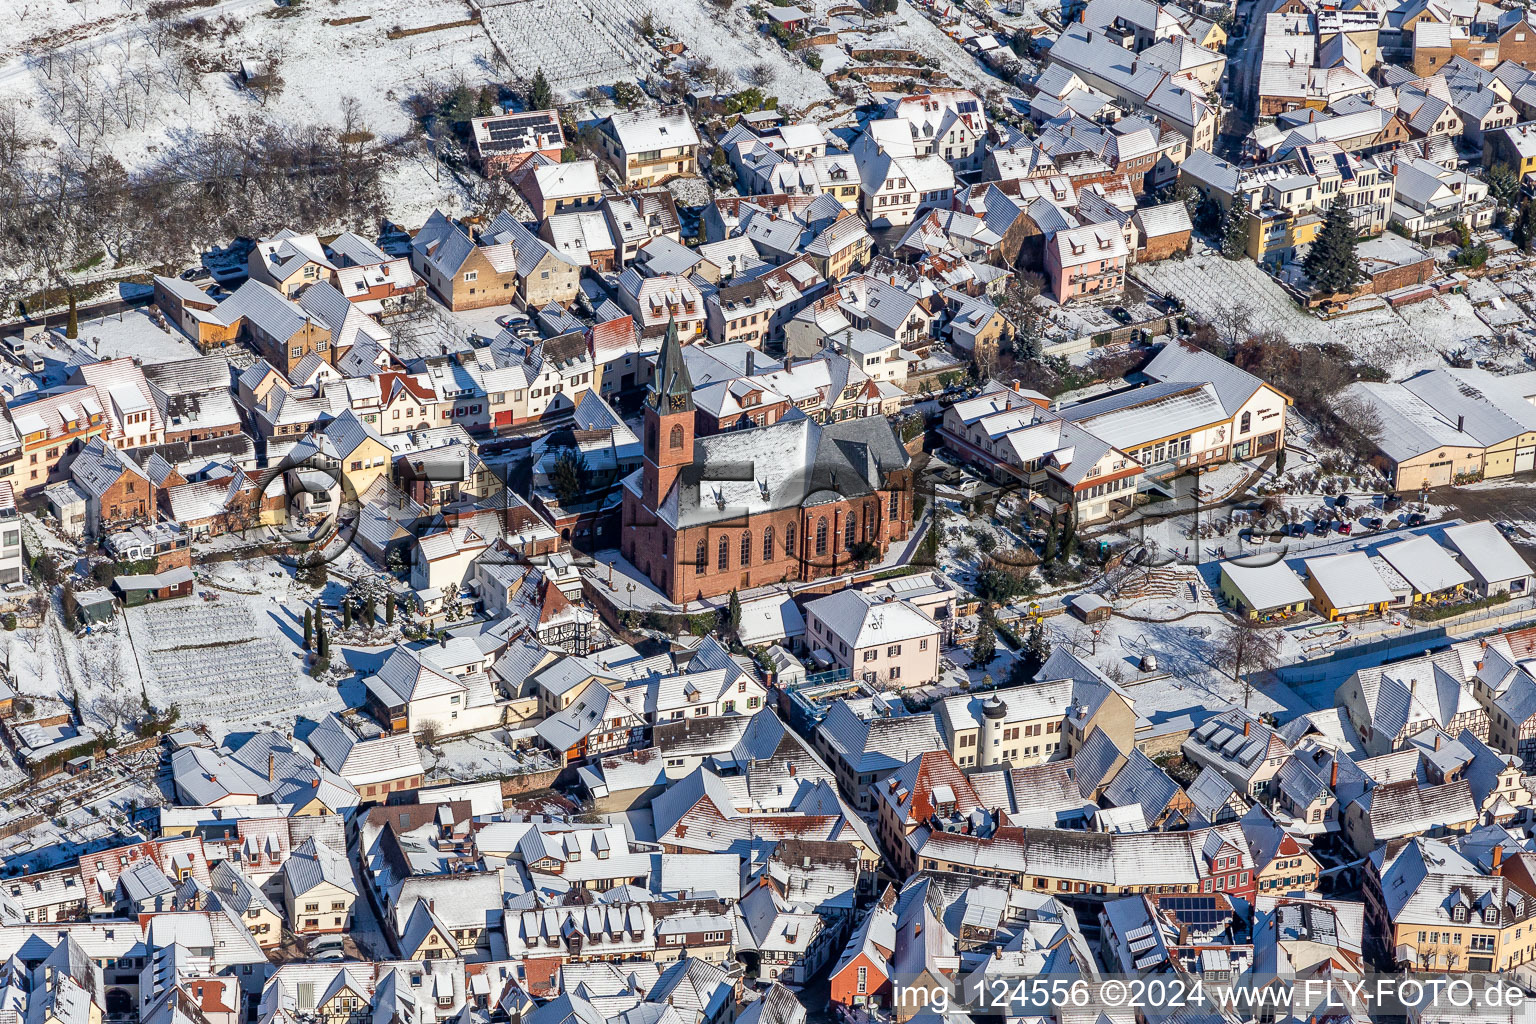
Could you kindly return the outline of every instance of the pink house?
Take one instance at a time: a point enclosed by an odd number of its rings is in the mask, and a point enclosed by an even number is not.
[[[1129,253],[1124,236],[1116,225],[1108,222],[1058,230],[1045,249],[1046,272],[1058,301],[1064,303],[1081,296],[1114,294],[1122,290]]]
[[[814,657],[832,667],[848,668],[853,678],[897,688],[929,684],[939,677],[940,626],[906,600],[875,598],[862,591],[846,590],[809,602],[805,609],[806,641]]]

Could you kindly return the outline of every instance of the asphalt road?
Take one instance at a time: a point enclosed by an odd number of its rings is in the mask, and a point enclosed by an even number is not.
[[[1252,116],[1256,101],[1256,93],[1263,48],[1264,29],[1267,16],[1284,0],[1254,0],[1246,15],[1247,32],[1236,53],[1228,53],[1229,64],[1235,69],[1232,75],[1235,96],[1233,100]]]
[[[146,291],[142,294],[77,307],[78,320],[82,322],[149,305],[153,300],[153,292]],[[40,324],[46,328],[66,326],[69,312],[65,309],[36,316],[12,320],[0,324],[0,336],[14,334],[26,327]]]

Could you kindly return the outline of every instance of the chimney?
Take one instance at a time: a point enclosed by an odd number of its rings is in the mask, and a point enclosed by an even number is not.
[[[1495,845],[1492,850],[1491,873],[1496,876],[1502,875],[1502,845]]]
[[[1338,782],[1338,761],[1336,757],[1332,764],[1330,779],[1330,788],[1337,790]]]
[[[1244,720],[1243,733],[1245,737],[1251,735],[1251,720]]]
[[[311,788],[317,789],[319,780],[317,776],[311,779]]]
[[[267,776],[269,782],[274,781],[276,777],[275,764],[275,753],[269,753]]]
[[[446,633],[439,636],[439,646],[446,648],[448,641],[448,637]]]
[[[750,347],[746,355],[746,373],[749,377],[755,373],[755,352]]]
[[[1438,752],[1441,748],[1442,735],[1437,732],[1437,733],[1434,739],[1434,750]]]
[[[435,912],[435,898],[429,896],[428,901],[428,906],[429,912]]]
[[[1021,380],[1015,379],[1010,386],[1015,393],[1020,393],[1022,389]]]
[[[1459,433],[1464,431],[1464,415],[1458,415],[1457,420],[1457,432]]]

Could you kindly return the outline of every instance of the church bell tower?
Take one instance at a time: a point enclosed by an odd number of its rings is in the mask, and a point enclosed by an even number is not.
[[[644,504],[650,509],[657,510],[672,488],[682,468],[692,463],[695,428],[695,409],[692,383],[677,335],[675,322],[670,322],[659,354],[656,372],[644,409],[644,462],[642,474]]]

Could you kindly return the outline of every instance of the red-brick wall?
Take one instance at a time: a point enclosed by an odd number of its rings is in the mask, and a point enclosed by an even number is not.
[[[1433,257],[1427,257],[1419,262],[1390,268],[1374,274],[1370,276],[1371,286],[1369,290],[1376,294],[1382,294],[1402,288],[1427,282],[1435,275],[1436,265]]]
[[[1186,230],[1180,233],[1164,235],[1146,240],[1142,248],[1136,251],[1137,262],[1153,262],[1168,258],[1178,252],[1187,251],[1192,233]]]
[[[137,520],[153,519],[156,506],[155,487],[151,482],[131,472],[125,472],[102,496],[100,504],[101,526],[106,527],[121,523],[125,524]]]

